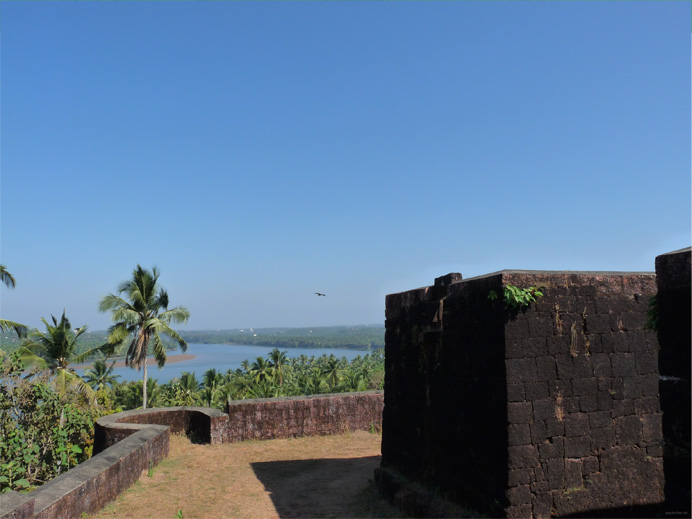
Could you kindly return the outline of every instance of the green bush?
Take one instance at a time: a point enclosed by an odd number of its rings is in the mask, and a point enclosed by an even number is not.
[[[0,352],[0,493],[12,490],[29,490],[52,479],[90,457],[92,452],[94,420],[104,414],[103,410],[89,403],[80,402],[67,395],[61,397],[51,386],[48,373],[33,372],[28,376],[23,376],[23,367],[16,354],[8,355]]]

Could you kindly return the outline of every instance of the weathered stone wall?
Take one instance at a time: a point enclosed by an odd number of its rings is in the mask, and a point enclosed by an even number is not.
[[[691,418],[690,351],[692,347],[692,323],[691,312],[692,284],[691,280],[692,258],[692,249],[688,248],[656,257],[658,324],[658,338],[660,345],[660,381],[661,408],[663,412],[663,431],[666,447],[664,457],[666,508],[669,515],[690,517],[690,488],[692,484],[690,473],[690,438]]]
[[[132,410],[102,417],[95,423],[94,446],[94,455],[101,452],[141,429],[138,425],[164,425],[169,427],[171,432],[175,434],[184,434],[202,442],[221,443],[219,429],[225,426],[227,415],[219,410],[202,407],[173,407],[169,408],[156,408]]]
[[[147,470],[150,464],[157,465],[169,453],[169,427],[154,425],[144,425],[131,435],[101,454],[93,457],[51,481],[27,495],[14,492],[0,495],[0,518],[18,518],[64,519],[80,517],[84,513],[92,513],[97,511],[137,480],[143,470]]]
[[[505,271],[459,282],[460,275],[436,279],[437,285],[386,297],[386,369],[382,467],[444,492],[452,501],[489,514],[523,517],[547,517],[661,502],[663,498],[661,415],[658,402],[658,344],[654,334],[644,328],[648,300],[655,292],[655,277],[649,273],[563,273],[528,271]],[[501,299],[503,285],[543,287],[544,296],[523,311],[510,311]],[[497,301],[487,299],[491,289],[501,296]]]
[[[220,426],[223,442],[234,442],[252,439],[258,440],[278,438],[338,434],[349,431],[377,429],[381,431],[383,403],[382,391],[370,391],[368,392],[346,393],[327,395],[315,395],[307,397],[289,397],[235,401],[228,406],[228,423]]]
[[[456,501],[478,508],[502,498],[505,486],[507,453],[505,428],[507,406],[504,385],[503,317],[494,311],[487,295],[490,289],[501,289],[500,277],[490,277],[469,282],[453,283],[459,275],[437,278],[435,286],[387,296],[386,303],[385,407],[383,417],[382,467],[392,468],[413,479],[442,490]],[[455,297],[446,297],[453,290]]]
[[[98,419],[95,429],[95,456],[27,495],[12,492],[0,495],[0,519],[38,518],[45,519],[72,518],[97,511],[137,480],[142,472],[166,457],[169,451],[169,432],[184,433],[202,441],[217,443],[254,439],[265,439],[339,433],[354,430],[381,429],[383,401],[383,391],[239,401],[229,405],[229,413],[207,408],[181,407],[126,411]]]

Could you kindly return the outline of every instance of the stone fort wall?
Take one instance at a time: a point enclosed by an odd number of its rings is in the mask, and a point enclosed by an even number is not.
[[[663,433],[665,441],[664,459],[666,508],[670,515],[690,517],[692,498],[690,494],[691,485],[690,434],[691,425],[690,410],[692,408],[690,376],[691,369],[692,327],[690,323],[692,286],[691,279],[692,264],[691,249],[687,248],[656,257],[658,321],[658,338],[660,346],[660,386],[661,406],[663,413]]]
[[[385,494],[393,495],[387,484],[400,485],[401,477],[435,490],[458,504],[494,516],[523,517],[563,516],[662,503],[664,498],[662,417],[659,402],[658,341],[654,332],[646,328],[648,301],[657,291],[654,273],[504,271],[464,281],[458,273],[435,279],[435,285],[386,297],[386,365],[382,463],[377,479]],[[544,295],[523,310],[512,310],[502,301],[503,286],[540,287]],[[414,503],[408,510],[416,515],[426,515],[426,509]],[[487,297],[492,290],[501,296],[494,301]]]

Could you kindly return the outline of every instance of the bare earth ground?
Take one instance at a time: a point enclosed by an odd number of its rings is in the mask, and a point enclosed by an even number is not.
[[[185,436],[172,436],[170,456],[155,468],[151,477],[145,472],[131,488],[93,517],[100,518],[174,519],[181,509],[184,519],[207,518],[267,519],[272,518],[378,518],[401,517],[397,510],[379,497],[372,482],[374,469],[379,465],[381,435],[355,431],[344,435],[244,442],[218,445],[193,444]]]

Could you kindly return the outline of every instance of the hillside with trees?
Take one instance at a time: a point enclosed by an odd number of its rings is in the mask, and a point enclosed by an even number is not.
[[[258,328],[206,331],[188,331],[180,332],[181,336],[189,343],[208,344],[238,344],[264,346],[280,348],[335,348],[356,349],[368,351],[384,347],[384,325],[355,325],[349,326],[311,327],[293,328]]]

